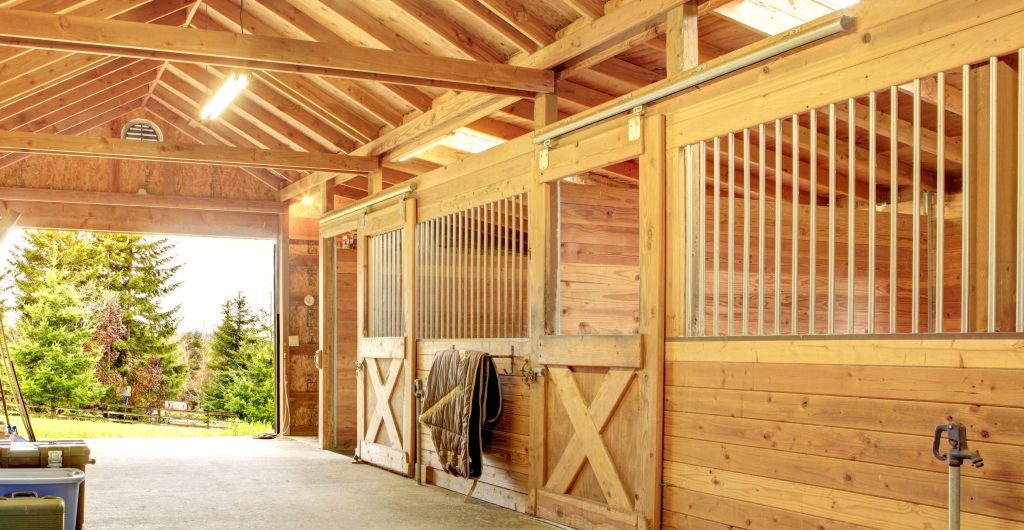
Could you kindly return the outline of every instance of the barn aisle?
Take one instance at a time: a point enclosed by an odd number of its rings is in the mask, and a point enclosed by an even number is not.
[[[364,465],[354,465],[349,458],[321,450],[295,439],[259,440],[242,437],[203,438],[95,439],[87,441],[97,462],[87,470],[86,528],[90,530],[120,528],[229,529],[395,529],[406,528],[458,530],[463,529],[552,528],[514,512],[478,501],[465,504],[459,495],[432,486],[418,487],[413,481]]]

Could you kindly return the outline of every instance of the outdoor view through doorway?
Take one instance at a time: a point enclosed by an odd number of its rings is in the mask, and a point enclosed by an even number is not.
[[[0,246],[0,302],[6,336],[37,438],[207,436],[253,434],[274,430],[275,392],[275,346],[273,338],[275,240],[264,240],[25,230],[15,230]],[[24,437],[26,431],[19,415],[10,419]],[[13,404],[10,384],[4,384],[9,404]]]

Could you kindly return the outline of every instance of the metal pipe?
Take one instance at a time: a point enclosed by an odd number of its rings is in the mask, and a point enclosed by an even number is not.
[[[703,64],[682,73],[674,79],[668,80],[638,96],[620,98],[574,117],[565,119],[537,132],[532,140],[536,144],[542,144],[546,141],[557,138],[631,110],[635,107],[645,105],[734,72],[805,45],[853,29],[855,19],[845,15],[790,30],[778,36],[767,44],[755,45],[748,53],[711,65]]]
[[[781,276],[782,272],[781,263],[781,248],[782,226],[781,222],[782,212],[782,188],[781,177],[783,164],[782,159],[782,120],[775,119],[775,198],[774,221],[775,228],[774,241],[774,307],[773,318],[775,335],[781,335]],[[794,182],[794,188],[798,184]]]
[[[960,530],[961,526],[960,507],[960,476],[961,466],[948,466],[949,471],[948,478],[948,528],[951,530]],[[968,108],[965,107],[965,113]]]
[[[695,191],[698,195],[698,206],[697,210],[700,214],[698,220],[699,241],[698,248],[698,259],[697,263],[698,269],[697,279],[699,296],[697,307],[697,314],[699,335],[707,335],[704,310],[706,291],[706,209],[707,142],[701,140],[699,150],[699,177],[695,185]]]
[[[913,108],[912,147],[913,151],[912,162],[912,299],[911,329],[913,333],[920,333],[920,286],[921,258],[920,254],[921,222],[921,155],[920,151],[921,139],[921,80],[916,78],[913,82]]]
[[[350,215],[390,199],[414,192],[416,189],[416,184],[409,184],[400,186],[393,187],[352,203],[346,206],[327,213],[319,218],[320,225],[344,218]]]
[[[764,335],[765,305],[765,234],[766,214],[765,210],[766,202],[765,198],[766,188],[766,144],[765,127],[762,123],[759,127],[759,178],[758,203],[759,207],[758,238],[758,321],[757,335]]]
[[[728,231],[727,238],[727,319],[727,336],[733,336],[734,320],[734,273],[735,251],[735,133],[729,133],[728,140],[728,202],[727,227]]]
[[[713,188],[713,279],[712,294],[713,302],[712,306],[713,314],[713,335],[718,337],[720,328],[720,233],[721,210],[720,205],[720,176],[721,171],[720,158],[721,144],[719,136],[713,139],[713,163],[714,167]]]
[[[837,120],[835,104],[829,104],[829,155],[828,168],[829,172],[828,239],[828,305],[827,309],[828,321],[826,326],[827,334],[833,335],[835,330],[836,282],[836,227],[837,175],[836,152],[836,136]],[[848,197],[848,201],[852,201],[852,197]]]
[[[799,220],[800,198],[800,168],[801,154],[799,129],[800,131],[799,116],[795,114],[791,116],[792,139],[792,201],[791,238],[792,244],[791,267],[791,288],[792,292],[790,334],[795,335],[799,334],[798,324],[799,320],[799,296],[800,292],[799,271]]]
[[[816,217],[817,203],[817,137],[818,133],[817,122],[817,109],[810,109],[809,149],[810,165],[810,181],[809,222],[810,222],[809,239],[809,298],[808,321],[808,334],[817,334],[816,323],[816,263],[817,229]]]
[[[856,322],[855,302],[856,298],[855,283],[856,270],[855,265],[856,259],[855,240],[856,202],[855,198],[856,180],[855,162],[856,158],[856,134],[855,111],[856,101],[851,97],[848,101],[848,161],[847,244],[847,334],[854,334]]]
[[[680,263],[686,264],[681,273],[683,284],[682,311],[679,315],[686,315],[682,325],[683,333],[688,336],[692,336],[696,334],[695,318],[694,314],[697,309],[696,296],[694,292],[695,274],[696,245],[692,243],[695,239],[693,227],[696,217],[694,210],[695,200],[695,182],[699,176],[694,175],[695,153],[695,145],[687,145],[681,151],[683,157],[681,178],[682,184],[675,198],[678,212],[683,212],[681,223],[684,244],[679,245],[681,258]]]
[[[868,244],[868,275],[867,279],[868,285],[867,290],[868,294],[867,305],[867,333],[872,335],[875,331],[876,261],[876,229],[877,177],[876,173],[877,153],[876,120],[877,97],[875,92],[870,92],[869,97],[869,173]]]
[[[997,182],[998,172],[997,168],[998,160],[997,146],[998,128],[998,60],[995,56],[989,59],[989,104],[988,159],[989,169],[988,192],[988,231],[987,250],[988,254],[987,303],[987,332],[994,332],[996,327],[996,275],[997,267],[996,250]]]
[[[971,275],[970,274],[970,211],[971,197],[970,190],[973,184],[970,179],[971,157],[971,98],[970,65],[962,65],[962,106],[963,110],[962,125],[962,206],[962,228],[961,252],[962,256],[961,273],[961,332],[969,332],[969,308]]]
[[[743,250],[742,303],[741,331],[743,335],[749,335],[749,311],[750,289],[750,262],[751,258],[750,247],[751,225],[751,186],[750,163],[750,129],[746,127],[743,131],[743,193],[744,197],[743,204]]]
[[[944,269],[945,247],[945,221],[944,217],[945,207],[945,113],[945,73],[940,71],[937,75],[937,107],[936,178],[936,236],[935,269],[934,279],[936,287],[935,294],[935,317],[934,332],[940,333],[944,332]]]
[[[890,216],[890,228],[889,239],[890,247],[889,257],[890,261],[889,266],[890,279],[889,286],[889,333],[896,333],[897,271],[896,267],[897,259],[897,250],[898,226],[897,221],[898,199],[898,101],[898,89],[895,85],[890,90]]]

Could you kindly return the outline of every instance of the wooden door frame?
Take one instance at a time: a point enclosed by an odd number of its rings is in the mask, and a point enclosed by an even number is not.
[[[657,114],[642,117],[640,140],[628,142],[625,119],[613,120],[581,134],[581,139],[562,150],[550,150],[542,155],[548,159],[547,169],[534,164],[534,177],[529,203],[530,215],[529,309],[532,365],[544,365],[546,343],[557,342],[566,347],[578,341],[585,348],[584,339],[557,337],[555,328],[557,266],[557,204],[553,190],[554,182],[562,177],[637,156],[640,163],[640,319],[638,336],[596,337],[602,360],[610,365],[637,366],[645,370],[638,380],[641,413],[652,428],[639,433],[639,447],[642,452],[637,477],[637,497],[634,504],[637,527],[656,528],[660,525],[664,396],[664,345],[666,233],[666,137],[664,115]],[[530,489],[528,512],[538,514],[538,496],[543,495],[547,476],[545,446],[546,384],[531,386]],[[536,114],[539,125],[550,116],[550,101],[538,97]],[[621,355],[624,349],[615,348],[630,340],[638,342],[639,359],[633,359],[634,355]],[[559,374],[564,386],[566,374]]]

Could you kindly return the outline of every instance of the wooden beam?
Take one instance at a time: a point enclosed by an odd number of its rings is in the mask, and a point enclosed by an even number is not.
[[[23,202],[35,202],[149,208],[210,211],[249,213],[279,214],[285,211],[285,206],[276,201],[241,200],[200,197],[141,195],[133,193],[100,192],[86,191],[38,189],[9,187],[0,187],[0,200]]]
[[[466,90],[508,95],[552,91],[554,84],[554,73],[540,69],[408,53],[263,36],[245,35],[71,16],[60,16],[9,9],[0,20],[0,43],[18,47],[49,49],[92,54],[138,57],[239,68],[289,72]]]
[[[28,133],[9,131],[0,131],[0,151],[27,153],[42,153],[75,156],[207,164],[243,167],[273,168],[346,173],[361,173],[377,169],[379,164],[376,158],[322,153],[307,153],[279,150],[264,150],[166,142],[146,142],[96,137],[80,137],[42,133]]]
[[[323,183],[333,179],[337,185],[348,180],[357,175],[339,175],[329,172],[316,172],[311,174],[299,181],[282,188],[279,194],[279,200],[285,202],[300,197],[308,195],[319,189]]]
[[[668,17],[666,39],[667,44],[666,53],[666,74],[671,76],[688,69],[696,67],[699,63],[698,13],[696,0],[692,0],[668,12]]]
[[[631,36],[657,24],[665,12],[682,4],[686,0],[651,0],[627,4],[605,16],[579,27],[574,31],[528,56],[516,56],[509,62],[534,68],[554,68],[568,61]],[[377,139],[356,150],[353,154],[366,154],[377,155],[391,150],[401,144],[424,144],[465,124],[486,116],[516,102],[515,98],[493,96],[478,94],[461,94],[440,103],[436,103],[432,109],[387,132]]]
[[[13,209],[7,208],[0,216],[0,243],[2,243],[8,234],[15,225],[20,217],[20,213]]]
[[[319,276],[319,323],[318,372],[319,380],[318,407],[319,411],[318,436],[321,448],[333,451],[337,417],[335,410],[335,361],[337,342],[336,322],[338,312],[335,307],[337,300],[337,254],[335,237],[318,238]],[[329,179],[320,186],[321,213],[326,214],[335,208],[334,181]]]

